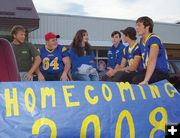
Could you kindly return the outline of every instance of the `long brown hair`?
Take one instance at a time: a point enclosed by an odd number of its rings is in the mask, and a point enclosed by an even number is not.
[[[83,56],[84,54],[82,47],[82,43],[84,34],[88,32],[84,29],[81,29],[77,31],[75,36],[74,36],[73,40],[71,44],[71,48],[72,46],[74,48],[76,53],[77,53],[78,56]],[[89,55],[91,54],[91,45],[87,42],[86,41],[85,46],[86,54]]]

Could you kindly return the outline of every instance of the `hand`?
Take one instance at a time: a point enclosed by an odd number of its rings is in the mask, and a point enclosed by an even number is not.
[[[145,80],[141,82],[140,81],[139,85],[148,85],[148,81]]]
[[[109,67],[107,68],[108,70],[106,73],[107,76],[112,77],[114,74],[114,70],[111,68]]]
[[[29,81],[33,79],[33,77],[32,73],[27,72],[24,76],[24,79]]]
[[[68,81],[69,79],[67,75],[67,73],[63,72],[63,74],[61,76],[60,80],[63,81]]]
[[[43,75],[41,74],[43,73],[39,73],[38,76],[38,81],[45,81],[45,79]]]

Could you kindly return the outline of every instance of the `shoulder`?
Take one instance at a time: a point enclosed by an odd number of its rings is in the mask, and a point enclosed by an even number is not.
[[[136,41],[138,46],[141,42],[143,40],[141,39],[143,38],[138,38]]]
[[[58,43],[57,47],[58,49],[62,49],[64,46],[63,45],[59,45]]]
[[[152,42],[161,42],[160,37],[158,35],[154,34],[153,34],[149,37],[149,41]]]
[[[68,51],[67,50],[67,48],[66,47],[62,45],[58,45],[57,48],[58,49],[62,52]]]
[[[111,54],[113,51],[114,47],[112,45],[108,50],[108,54]]]
[[[134,49],[136,50],[140,49],[139,44],[138,42],[137,42]]]
[[[45,50],[45,46],[42,46],[40,49],[40,51],[44,51]]]
[[[115,46],[111,46],[108,51],[113,51],[114,47]]]
[[[147,43],[147,46],[151,47],[154,46],[158,46],[159,48],[163,47],[162,40],[161,42],[160,37],[154,34],[152,34],[149,39]]]
[[[14,48],[15,44],[12,42],[11,43],[11,44]]]
[[[68,49],[63,45],[57,45],[63,50],[61,51],[66,51]]]
[[[122,49],[126,48],[126,47],[122,42],[120,45],[120,49]]]
[[[28,42],[24,42],[23,45],[30,47],[35,47],[33,44]]]
[[[34,51],[35,50],[36,50],[38,49],[34,46],[36,45],[32,45],[34,44],[28,42],[24,42],[23,44],[26,48],[27,46],[29,50],[30,49]]]
[[[128,50],[129,46],[126,46],[123,50],[123,51]]]
[[[74,53],[75,50],[72,46],[69,50],[70,53]]]

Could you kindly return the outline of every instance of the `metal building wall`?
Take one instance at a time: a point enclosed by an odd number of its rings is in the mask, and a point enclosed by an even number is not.
[[[173,44],[180,44],[180,24],[176,24],[160,23],[155,23],[154,30],[155,33],[159,35],[164,43]]]
[[[77,30],[82,29],[82,28],[87,30],[89,34],[89,38],[90,42],[93,46],[110,46],[111,44],[111,40],[110,36],[112,32],[112,31],[117,30],[123,29],[129,26],[135,27],[135,21],[129,20],[116,19],[104,18],[89,17],[75,16],[68,15],[54,14],[49,14],[39,13],[40,23],[40,28],[30,33],[29,37],[29,41],[35,44],[45,43],[44,42],[44,34],[50,31],[60,35],[61,36],[60,43],[67,45],[71,42]],[[179,24],[159,23],[155,23],[154,29],[154,33],[155,33],[160,36],[162,40],[164,43],[173,44],[180,44],[180,26]]]
[[[134,22],[126,20],[122,20],[110,19],[102,18],[86,17],[76,16],[64,15],[60,15],[44,14],[40,13],[42,14],[39,14],[40,20],[40,27],[39,29],[34,31],[29,35],[29,39],[31,42],[36,44],[39,41],[43,42],[44,40],[44,34],[50,31],[51,31],[57,34],[60,34],[62,43],[66,43],[71,42],[77,30],[81,29],[85,29],[88,31],[90,43],[94,46],[111,46],[111,35],[112,31],[117,30],[123,29],[127,26],[134,26]]]

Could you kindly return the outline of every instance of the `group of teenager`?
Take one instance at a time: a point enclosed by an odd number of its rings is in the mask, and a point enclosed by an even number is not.
[[[21,81],[25,80],[29,81],[33,79],[33,74],[37,74],[38,81],[57,81],[59,80],[66,81],[70,79],[77,81],[98,81],[99,79],[95,58],[92,48],[88,41],[88,32],[83,29],[79,30],[75,35],[69,49],[63,46],[58,44],[58,39],[60,36],[55,34],[51,32],[45,34],[45,45],[38,50],[30,44],[25,42],[26,35],[24,26],[17,25],[12,28],[11,34],[13,39],[12,44],[20,74]],[[113,45],[108,51],[107,56],[108,57],[107,64],[107,68],[104,74],[101,79],[103,81],[128,82],[134,84],[150,84],[164,79],[168,79],[169,75],[169,70],[166,51],[159,37],[153,33],[153,28],[154,24],[151,18],[144,16],[137,19],[135,28],[131,27],[127,27],[126,29],[112,32],[111,36]],[[123,39],[123,42],[129,44],[126,47],[122,42]]]

